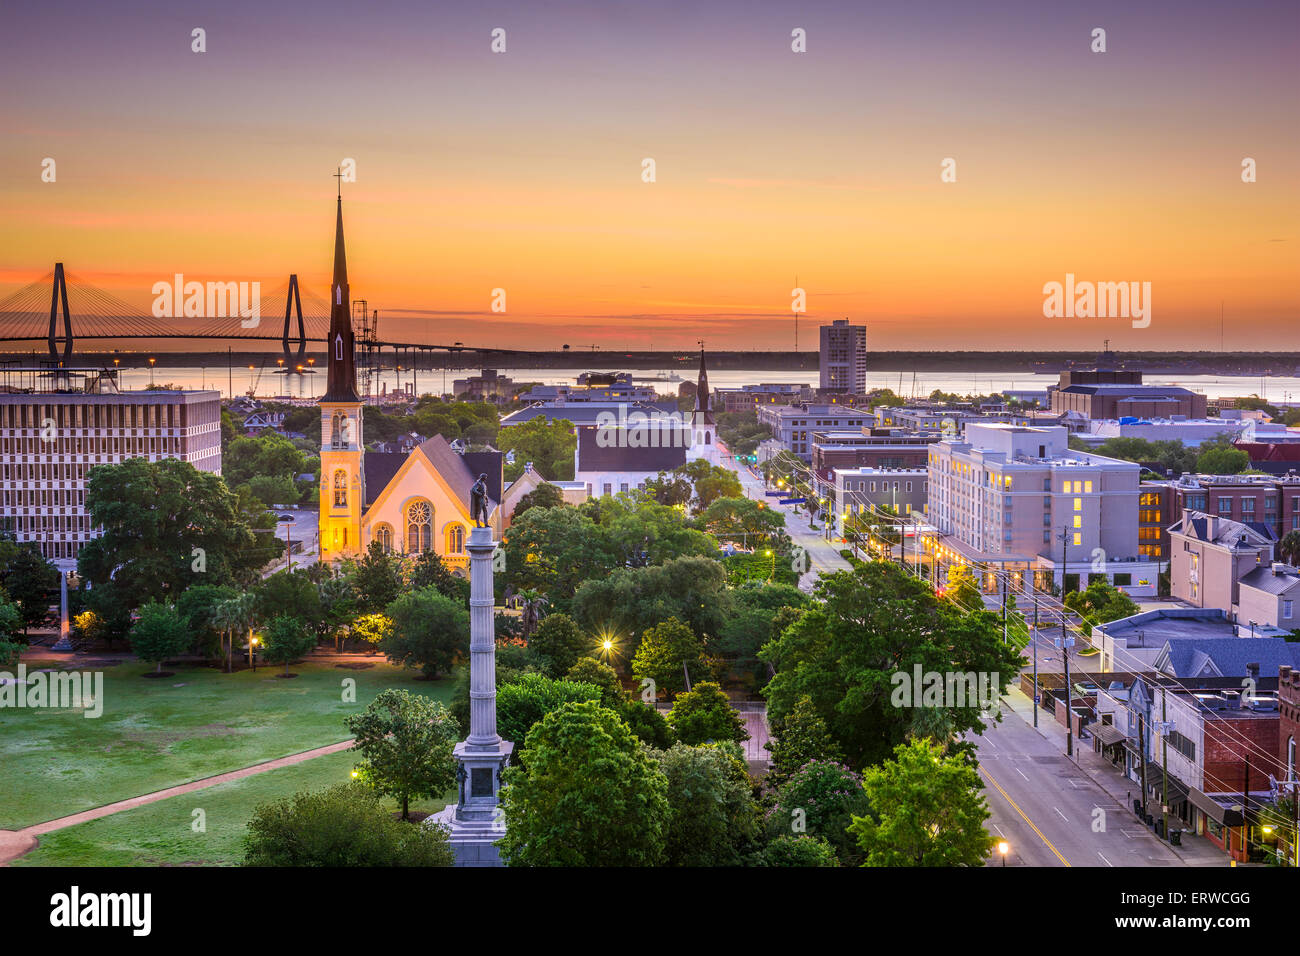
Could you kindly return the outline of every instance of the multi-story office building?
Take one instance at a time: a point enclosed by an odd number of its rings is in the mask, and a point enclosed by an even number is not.
[[[820,327],[820,388],[824,390],[862,394],[866,392],[866,326],[850,325],[848,319],[841,319]]]
[[[784,450],[791,452],[806,462],[811,462],[812,452],[812,437],[814,432],[829,430],[860,431],[865,426],[869,426],[873,419],[871,413],[846,406],[836,405],[797,404],[793,405],[761,405],[757,407],[758,421],[769,428],[775,440],[779,442]]]
[[[832,469],[833,482],[828,490],[833,489],[834,501],[840,519],[885,507],[906,518],[919,517],[925,514],[928,471],[925,467],[890,469],[865,467],[848,469]]]
[[[931,445],[929,454],[928,517],[940,536],[934,543],[941,561],[990,566],[1023,574],[1033,571],[1032,586],[1045,587],[1048,581],[1071,590],[1097,576],[1139,593],[1154,593],[1157,566],[1139,557],[1138,540],[1139,465],[1069,449],[1065,427],[1036,428],[1004,424],[968,423],[964,439],[949,438]]]
[[[763,383],[755,385],[746,385],[735,388],[717,388],[713,390],[715,410],[732,413],[752,410],[761,405],[788,404],[811,401],[815,392],[810,386],[794,383]]]
[[[119,463],[129,458],[180,458],[202,471],[221,474],[220,394],[216,391],[179,391],[173,390],[117,391],[113,373],[91,370],[5,369],[0,390],[0,518],[20,542],[35,542],[44,556],[66,571],[74,568],[79,547],[101,532],[92,526],[85,508],[86,473],[94,465]]]

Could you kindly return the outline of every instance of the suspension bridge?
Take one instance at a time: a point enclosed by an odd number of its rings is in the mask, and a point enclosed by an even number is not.
[[[300,371],[308,343],[326,342],[330,310],[328,301],[303,289],[293,274],[280,286],[260,296],[260,309],[255,321],[239,312],[239,294],[223,295],[225,317],[206,316],[158,318],[82,280],[57,262],[51,272],[0,300],[0,343],[46,342],[52,364],[69,366],[77,343],[95,340],[223,340],[281,342],[287,372]],[[389,341],[379,337],[378,310],[371,311],[364,300],[355,300],[351,308],[361,365],[373,365],[390,348],[398,360],[403,352],[417,360],[420,352],[437,352],[506,355],[517,354],[517,350],[464,345]],[[173,313],[184,313],[183,301],[175,301]]]

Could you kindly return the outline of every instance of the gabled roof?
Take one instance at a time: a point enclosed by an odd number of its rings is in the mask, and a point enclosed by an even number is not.
[[[1239,582],[1241,586],[1246,586],[1275,595],[1280,595],[1286,593],[1300,583],[1300,577],[1294,569],[1288,567],[1283,569],[1281,573],[1277,573],[1270,567],[1259,566],[1253,569],[1241,577]]]
[[[1277,540],[1276,531],[1269,525],[1258,522],[1241,522],[1193,511],[1185,511],[1181,519],[1168,529],[1171,534],[1182,534],[1193,539],[1216,544],[1226,547],[1258,547]]]
[[[1247,664],[1258,664],[1260,676],[1274,676],[1280,665],[1300,666],[1300,643],[1292,643],[1281,637],[1224,637],[1216,638],[1168,641],[1153,664],[1158,671],[1179,678],[1208,676],[1231,677],[1247,677]]]

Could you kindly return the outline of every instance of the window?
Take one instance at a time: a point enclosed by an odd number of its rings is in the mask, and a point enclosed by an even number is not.
[[[1082,529],[1082,520],[1081,516],[1076,515],[1073,520],[1073,524],[1074,528],[1078,529]],[[1076,545],[1078,542],[1076,540]],[[1076,534],[1076,538],[1078,537]]]
[[[1073,544],[1077,546],[1082,544],[1081,533],[1075,532],[1073,536]]]
[[[406,514],[407,522],[406,549],[407,553],[423,553],[431,549],[432,508],[428,501],[418,500],[413,502],[408,506]]]
[[[347,479],[346,470],[339,469],[334,472],[333,481],[333,507],[347,507]]]
[[[1093,484],[1092,480],[1086,480],[1084,483],[1084,492],[1089,494],[1093,492]]]
[[[1231,515],[1232,511],[1232,499],[1228,497],[1217,497],[1217,506],[1219,515]]]
[[[1078,497],[1073,499],[1073,510],[1077,512],[1082,510],[1082,499]]]
[[[381,524],[375,527],[374,540],[380,544],[386,554],[393,552],[393,531],[390,525],[386,524]]]
[[[1293,612],[1293,600],[1282,600],[1282,617],[1285,619],[1291,619]]]
[[[457,524],[453,524],[447,529],[446,536],[446,554],[462,554],[464,551],[464,526]]]

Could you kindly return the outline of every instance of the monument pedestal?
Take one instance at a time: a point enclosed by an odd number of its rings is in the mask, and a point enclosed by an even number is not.
[[[495,841],[504,837],[505,827],[499,806],[501,773],[508,764],[514,744],[501,739],[496,730],[496,711],[494,602],[492,554],[496,547],[490,527],[475,527],[466,546],[470,554],[471,599],[470,686],[470,734],[454,750],[458,766],[458,802],[428,819],[449,829],[456,866],[503,866]]]

